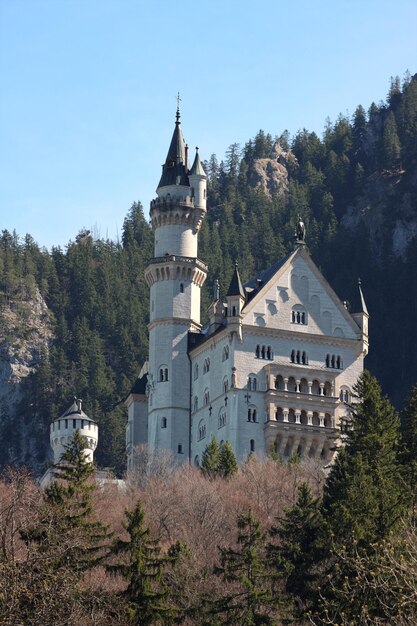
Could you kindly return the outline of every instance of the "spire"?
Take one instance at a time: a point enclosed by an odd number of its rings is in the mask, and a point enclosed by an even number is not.
[[[203,167],[199,156],[198,147],[196,147],[196,153],[194,161],[190,171],[189,170],[189,175],[197,175],[207,177]]]
[[[230,285],[226,296],[234,296],[238,295],[246,301],[246,296],[244,288],[243,288],[238,269],[238,265],[236,261],[234,271]]]
[[[361,286],[361,280],[362,279],[358,278],[358,285],[359,297],[355,303],[355,308],[355,312],[365,313],[369,315],[365,301]]]
[[[165,163],[162,167],[163,169],[161,178],[157,188],[170,185],[184,185],[188,186],[189,184],[186,168],[186,151],[185,144],[180,125],[179,94],[177,100],[176,120],[173,134],[166,158]]]

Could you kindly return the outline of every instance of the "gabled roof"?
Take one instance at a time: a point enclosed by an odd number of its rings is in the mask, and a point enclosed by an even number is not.
[[[160,181],[159,180],[158,188],[170,185],[182,185],[189,186],[186,163],[186,155],[185,144],[180,125],[180,111],[177,109],[175,126],[165,163],[162,167],[163,169]]]
[[[238,269],[238,266],[236,262],[234,271],[228,291],[226,296],[239,296],[246,300],[246,294],[241,281]]]
[[[203,176],[207,178],[205,171],[203,167],[199,156],[198,147],[196,147],[196,153],[194,161],[190,171],[189,170],[189,175],[198,175]]]
[[[250,298],[244,309],[245,314],[250,312],[255,304],[262,298],[261,294],[267,291],[273,278],[278,278],[281,273],[285,271],[286,267],[292,263],[298,256],[301,256],[323,287],[328,296],[334,303],[355,334],[358,334],[358,327],[352,316],[346,309],[342,302],[313,261],[304,246],[297,246],[295,250],[253,279],[246,284],[247,289],[253,287],[256,291],[250,294]],[[259,284],[256,290],[256,280],[262,280],[262,284]]]
[[[271,266],[256,276],[247,281],[244,286],[247,291],[250,291],[250,299],[252,299],[256,293],[258,291],[272,278],[285,263],[289,257],[294,253],[292,251],[291,253],[283,257]]]

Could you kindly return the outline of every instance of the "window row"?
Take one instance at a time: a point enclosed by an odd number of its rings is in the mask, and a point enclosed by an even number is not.
[[[290,356],[290,359],[292,363],[307,365],[308,365],[308,356],[306,352],[305,351],[295,350],[293,349]]]
[[[305,311],[301,310],[292,310],[291,320],[293,322],[291,323],[305,325],[307,324],[307,316]]]
[[[343,369],[343,363],[342,358],[338,355],[331,355],[327,354],[326,357],[326,367],[328,368],[339,369]]]
[[[256,408],[248,408],[247,417],[247,421],[250,422],[257,422],[257,412]]]
[[[259,345],[257,345],[255,353],[256,358],[271,360],[273,360],[273,352],[271,346]]]

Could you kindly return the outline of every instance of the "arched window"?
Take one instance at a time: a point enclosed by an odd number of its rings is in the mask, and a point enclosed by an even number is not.
[[[209,390],[207,388],[204,392],[204,406],[207,406],[210,402]]]
[[[229,357],[229,348],[228,346],[224,346],[223,351],[223,355],[222,360],[224,361],[228,359]]]
[[[168,381],[168,369],[166,366],[162,366],[159,368],[158,381],[160,382],[164,382]]]
[[[260,358],[260,347],[261,346],[257,345],[255,354],[257,358]]]
[[[302,364],[307,365],[308,365],[308,356],[306,352],[304,350],[302,353]]]
[[[206,358],[204,362],[203,369],[203,374],[206,374],[210,369],[210,359],[208,358]]]
[[[199,372],[198,364],[196,363],[194,367],[194,380],[196,380],[198,378]]]
[[[262,345],[261,350],[261,358],[264,359],[265,359],[266,350],[264,345],[263,347]]]
[[[220,410],[218,418],[218,427],[219,429],[225,426],[226,424],[226,410],[224,407],[220,409]]]
[[[291,352],[291,356],[290,358],[292,363],[295,363],[295,351],[294,348]]]
[[[332,355],[331,360],[331,367],[334,368],[335,368],[335,355]]]
[[[298,349],[296,355],[296,360],[297,364],[300,364],[300,352]]]
[[[253,452],[255,451],[255,441],[256,440],[252,439],[250,441],[250,451]]]
[[[182,444],[178,444],[178,454],[183,454],[183,448]]]
[[[229,383],[227,377],[225,377],[223,381],[223,393],[226,394],[228,393],[229,385]]]
[[[206,425],[204,420],[202,420],[199,422],[198,431],[198,439],[201,440],[205,438],[206,436]]]
[[[166,427],[167,429],[167,419],[166,417],[162,417],[161,420],[161,428],[165,429]]]
[[[247,388],[250,390],[256,391],[258,386],[257,383],[257,379],[255,375],[254,374],[250,374],[248,378]]]
[[[255,407],[249,407],[248,410],[247,417],[247,421],[250,422],[257,422],[257,411]]]
[[[307,314],[304,308],[300,305],[296,305],[292,308],[291,317],[291,321],[293,324],[297,324],[306,325],[307,323]]]
[[[196,396],[194,397],[193,406],[193,410],[194,412],[198,411],[198,397]]]
[[[184,293],[184,285],[182,282],[180,285],[180,293]]]
[[[270,346],[268,346],[267,349],[267,359],[272,360],[272,350]]]

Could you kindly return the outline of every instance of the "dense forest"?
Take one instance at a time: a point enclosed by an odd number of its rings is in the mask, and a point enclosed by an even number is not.
[[[178,466],[167,451],[150,451],[144,446],[138,450],[138,467],[122,481],[93,480],[95,468],[84,459],[85,441],[78,431],[53,471],[53,480],[43,493],[24,468],[7,468],[0,476],[0,623],[4,626],[202,626],[393,626],[415,626],[417,618],[417,384],[402,413],[401,420],[372,375],[365,370],[355,388],[356,400],[344,432],[345,442],[327,476],[311,458],[300,464],[296,456],[285,462],[272,452],[269,459],[251,455],[239,467],[228,441],[221,447],[214,437],[205,449],[201,468]]]
[[[368,107],[358,106],[352,117],[342,115],[334,122],[327,121],[322,137],[303,129],[291,138],[286,130],[277,135],[260,131],[242,147],[233,143],[221,162],[214,155],[204,164],[208,175],[208,211],[199,240],[199,255],[209,266],[209,276],[204,289],[202,315],[206,316],[214,279],[219,278],[223,295],[229,283],[235,259],[245,280],[291,250],[295,224],[300,214],[306,225],[308,246],[313,258],[342,300],[353,303],[357,280],[360,276],[370,314],[370,353],[366,365],[379,379],[385,392],[399,409],[417,378],[417,328],[415,321],[417,314],[417,75],[392,79],[386,101]],[[64,411],[75,394],[83,398],[85,411],[100,423],[100,441],[96,457],[99,465],[124,470],[125,399],[147,354],[148,291],[142,274],[153,249],[153,235],[140,202],[134,202],[128,211],[119,241],[103,240],[84,230],[65,248],[41,249],[29,234],[22,238],[3,229],[0,238],[0,283],[1,359],[7,359],[5,347],[18,337],[27,342],[34,330],[27,321],[32,300],[41,297],[47,306],[44,322],[50,330],[50,338],[39,351],[34,369],[21,380],[19,397],[13,404],[5,397],[1,399],[0,463],[26,464],[40,471],[48,455],[48,426],[51,420]],[[10,310],[17,314],[19,323],[8,327]]]

